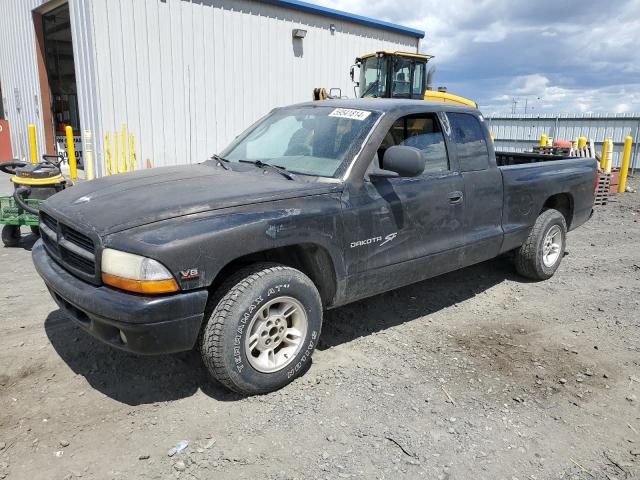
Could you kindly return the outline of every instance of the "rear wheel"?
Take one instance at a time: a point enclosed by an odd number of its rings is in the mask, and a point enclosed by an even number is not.
[[[538,217],[524,244],[515,252],[515,265],[519,274],[535,280],[544,280],[550,278],[558,268],[565,252],[567,227],[564,216],[558,210],[550,209],[541,213]]]
[[[21,238],[20,227],[16,225],[4,225],[1,236],[3,242],[6,247],[14,247],[18,246]]]
[[[213,377],[230,389],[245,395],[267,393],[285,386],[306,370],[319,337],[322,323],[322,307],[319,293],[310,279],[300,271],[289,267],[273,264],[258,264],[242,270],[225,282],[216,296],[207,310],[210,314],[200,339],[200,349],[204,363]]]

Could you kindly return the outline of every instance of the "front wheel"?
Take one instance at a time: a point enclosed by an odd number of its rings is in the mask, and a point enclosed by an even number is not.
[[[565,252],[567,228],[565,218],[558,210],[549,209],[542,212],[538,217],[524,244],[516,251],[515,260],[516,271],[524,276],[536,280],[545,280],[551,277],[558,268]]]
[[[318,290],[308,277],[296,269],[276,264],[257,264],[241,270],[225,282],[216,298],[222,297],[216,305],[211,305],[206,311],[211,313],[201,335],[200,350],[204,363],[213,377],[228,388],[244,395],[260,394],[274,391],[285,386],[306,370],[319,338],[322,322],[322,306]]]
[[[14,247],[18,246],[21,238],[20,226],[14,225],[5,225],[2,229],[2,241],[6,247]]]

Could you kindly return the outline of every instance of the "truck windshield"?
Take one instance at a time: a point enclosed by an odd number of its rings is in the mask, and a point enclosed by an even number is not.
[[[386,97],[386,86],[387,59],[383,57],[372,56],[363,61],[360,67],[360,78],[359,85],[360,97]]]
[[[324,177],[337,177],[345,170],[360,149],[366,137],[380,114],[367,110],[315,106],[306,107],[277,109],[252,126],[242,134],[222,152],[221,156],[230,161],[235,162],[242,160],[257,161],[282,167],[293,173]]]

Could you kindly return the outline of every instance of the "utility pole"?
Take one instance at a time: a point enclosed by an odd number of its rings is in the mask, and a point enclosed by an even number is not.
[[[528,97],[525,97],[525,101],[524,112],[525,116],[527,113],[528,101]]]
[[[517,104],[518,102],[515,97],[512,100],[512,114],[515,114],[517,109]]]

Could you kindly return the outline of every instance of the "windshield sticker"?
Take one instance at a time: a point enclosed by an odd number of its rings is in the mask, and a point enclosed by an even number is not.
[[[328,115],[331,117],[344,118],[354,120],[362,121],[366,119],[371,113],[370,111],[358,110],[354,109],[336,108]]]

